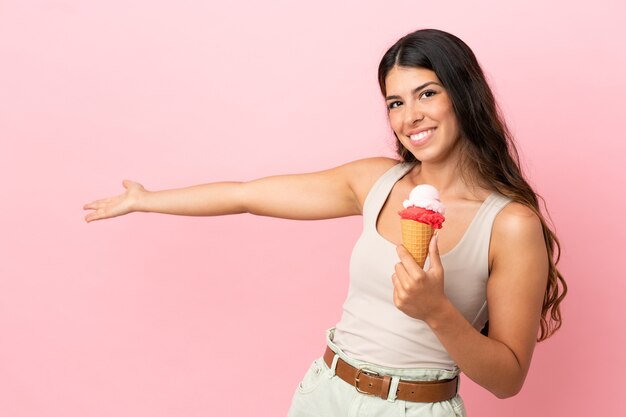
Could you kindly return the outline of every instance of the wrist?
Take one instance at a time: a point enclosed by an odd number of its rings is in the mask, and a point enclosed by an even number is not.
[[[150,211],[148,202],[151,192],[146,190],[138,191],[129,202],[129,206],[130,212],[148,212]]]
[[[451,322],[452,315],[454,314],[455,308],[447,297],[444,297],[442,302],[438,303],[436,308],[432,309],[429,315],[425,321],[433,331],[441,329],[442,327]]]

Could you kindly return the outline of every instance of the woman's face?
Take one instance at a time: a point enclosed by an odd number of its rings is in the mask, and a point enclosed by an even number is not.
[[[386,78],[386,101],[390,123],[392,128],[400,142],[421,162],[442,162],[458,155],[458,148],[460,132],[451,100],[435,73],[431,70],[420,68],[394,66]]]

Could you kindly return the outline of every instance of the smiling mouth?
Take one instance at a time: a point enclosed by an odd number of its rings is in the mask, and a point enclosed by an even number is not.
[[[434,129],[430,129],[423,131],[416,134],[410,135],[410,139],[414,144],[418,144],[423,142],[428,138],[429,138],[434,131]]]

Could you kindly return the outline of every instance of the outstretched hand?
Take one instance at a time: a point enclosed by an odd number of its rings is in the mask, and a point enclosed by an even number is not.
[[[401,260],[395,267],[395,273],[391,276],[394,287],[393,301],[397,308],[412,318],[428,321],[429,317],[437,312],[444,303],[446,296],[444,292],[444,272],[437,245],[437,233],[430,240],[429,249],[430,267],[426,272],[418,265],[406,248],[402,245],[397,246],[397,252]]]
[[[122,183],[127,192],[114,197],[97,200],[83,206],[83,210],[94,210],[85,215],[85,221],[89,222],[93,221],[120,216],[134,211],[134,204],[139,198],[141,194],[147,192],[141,184],[126,179]]]

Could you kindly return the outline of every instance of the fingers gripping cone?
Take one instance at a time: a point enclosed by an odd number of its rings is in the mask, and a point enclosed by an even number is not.
[[[421,268],[423,268],[428,252],[429,244],[435,229],[429,225],[412,220],[402,219],[401,224],[402,236],[403,244],[410,253]]]

